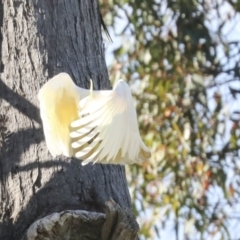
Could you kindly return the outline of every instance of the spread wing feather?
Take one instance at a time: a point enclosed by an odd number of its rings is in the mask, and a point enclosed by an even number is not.
[[[71,134],[75,155],[76,157],[84,160],[83,165],[91,162],[123,164],[132,163],[139,161],[145,160],[151,156],[150,152],[141,139],[138,128],[136,112],[129,87],[125,81],[120,80],[112,91],[93,91],[93,97],[88,97],[80,101],[81,110],[79,112],[80,119],[75,121],[70,125],[75,129]]]
[[[80,96],[83,97],[87,96],[89,94],[89,90],[82,89],[76,86],[68,74],[64,73],[61,73],[48,81],[39,91],[38,98],[40,102],[40,114],[42,119],[45,138],[46,138],[46,143],[49,150],[52,155],[55,156],[62,154],[66,156],[72,156],[73,154],[71,145],[70,130],[70,123],[78,118],[78,103],[80,100]]]

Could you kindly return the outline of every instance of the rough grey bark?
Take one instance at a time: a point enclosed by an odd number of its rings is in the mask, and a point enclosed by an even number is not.
[[[48,240],[50,239],[65,240],[69,239],[74,240],[81,240],[86,239],[97,240],[101,239],[108,240],[131,240],[136,239],[137,233],[139,229],[134,217],[128,210],[124,210],[119,207],[112,199],[106,204],[106,215],[104,214],[92,212],[88,212],[80,210],[70,211],[64,211],[59,213],[55,213],[38,220],[31,225],[28,230],[26,237],[29,240]]]
[[[8,240],[16,240],[24,238],[29,226],[37,220],[53,213],[74,210],[83,210],[104,213],[105,202],[111,198],[130,214],[131,203],[126,181],[124,167],[98,164],[82,167],[80,161],[76,159],[61,158],[53,159],[47,151],[40,119],[37,97],[38,90],[47,80],[57,73],[65,71],[70,74],[77,84],[82,87],[89,87],[89,78],[93,79],[95,89],[106,89],[110,87],[104,57],[104,53],[97,0],[24,0],[20,1],[10,0],[2,0],[0,4],[1,49],[0,54],[0,190],[0,239]],[[112,223],[116,221],[117,215],[111,218]],[[106,219],[111,215],[107,211]],[[114,232],[109,235],[114,236]]]

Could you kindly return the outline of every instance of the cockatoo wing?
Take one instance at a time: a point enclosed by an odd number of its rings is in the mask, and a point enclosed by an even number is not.
[[[38,96],[40,103],[40,114],[42,119],[44,132],[45,137],[47,146],[50,152],[54,156],[62,154],[66,156],[72,156],[73,154],[71,145],[70,132],[70,123],[78,118],[79,105],[80,97],[85,97],[89,94],[89,90],[83,89],[76,86],[69,75],[65,73],[61,73],[49,80],[40,90]]]
[[[141,139],[138,127],[136,111],[133,102],[131,92],[126,82],[120,79],[112,91],[93,91],[92,95],[85,98],[80,101],[80,111],[78,115],[82,117],[74,122],[70,125],[75,129],[70,135],[72,138],[72,147],[74,148],[75,156],[83,160],[83,165],[92,162],[119,164],[129,164],[147,159],[152,155]]]

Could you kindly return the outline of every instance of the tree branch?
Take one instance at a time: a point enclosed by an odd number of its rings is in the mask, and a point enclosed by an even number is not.
[[[83,239],[100,240],[133,240],[138,239],[137,234],[139,230],[139,227],[131,211],[126,209],[122,209],[117,203],[115,203],[112,199],[106,203],[106,214],[94,212],[85,211],[81,210],[69,210],[58,213],[54,213],[36,221],[30,226],[24,238],[26,240],[45,240],[54,239],[63,240],[67,239],[76,240]]]

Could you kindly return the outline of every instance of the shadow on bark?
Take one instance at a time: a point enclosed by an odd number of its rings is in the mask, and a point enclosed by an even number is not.
[[[28,117],[28,118],[37,122],[37,123],[41,123],[39,109],[26,99],[20,95],[15,92],[11,89],[0,79],[0,101],[3,99],[8,102],[11,106],[15,108],[24,115]]]
[[[3,16],[4,18],[3,13],[4,13],[3,10],[3,3],[1,0],[0,5],[0,29],[2,29],[3,23]],[[2,73],[4,69],[3,70],[2,57],[2,50],[0,47],[0,73]],[[3,36],[2,37],[2,33],[0,30],[0,46],[2,46]]]
[[[122,203],[128,201],[128,197],[120,194],[121,189],[113,191],[111,183],[105,179],[106,170],[110,172],[113,167],[120,170],[121,166],[103,166],[99,164],[92,165],[88,165],[82,168],[81,161],[75,160],[65,159],[65,161],[51,160],[44,162],[45,163],[36,162],[23,166],[16,167],[11,173],[12,177],[24,171],[28,171],[30,172],[35,169],[39,170],[32,188],[33,195],[24,209],[20,212],[16,222],[12,223],[9,215],[6,222],[1,224],[0,223],[1,235],[4,240],[4,236],[9,236],[9,231],[13,232],[12,233],[11,239],[21,239],[25,234],[30,225],[37,219],[42,218],[50,214],[60,212],[64,210],[73,210],[79,209],[88,211],[89,213],[94,212],[101,213],[105,212],[105,202],[109,200],[110,196],[116,202]],[[121,223],[120,229],[127,225],[123,219],[119,219],[119,215],[115,215],[109,219],[107,224],[112,226],[112,231],[104,234],[119,234],[114,232],[117,222]],[[42,169],[51,169],[54,168],[58,170],[53,174],[53,178],[42,187]],[[89,173],[95,175],[94,181],[89,182],[87,185],[82,184],[89,178],[90,179]],[[130,216],[135,220],[128,208],[124,207],[126,216]],[[109,239],[119,239],[117,238],[103,238],[104,240]],[[138,228],[134,228],[134,232],[137,231]],[[76,169],[78,169],[78,174],[76,175]],[[119,211],[121,208],[119,205]],[[101,228],[103,227],[101,223]]]

